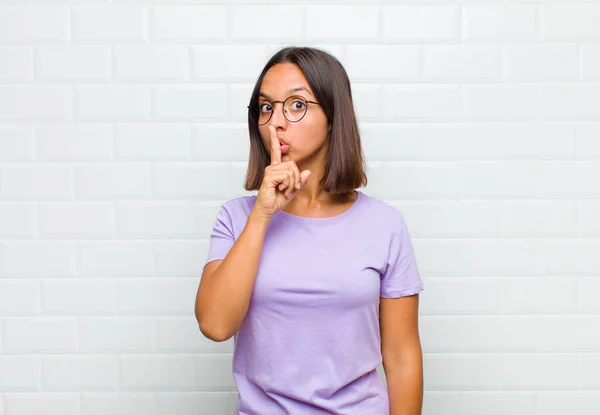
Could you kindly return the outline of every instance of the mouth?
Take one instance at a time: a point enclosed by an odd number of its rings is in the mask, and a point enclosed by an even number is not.
[[[277,139],[279,139],[281,151],[282,155],[287,153],[289,149],[289,143],[285,142],[283,139],[279,138]]]

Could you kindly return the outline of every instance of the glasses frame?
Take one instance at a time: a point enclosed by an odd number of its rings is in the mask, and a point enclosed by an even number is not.
[[[279,100],[269,101],[269,103],[273,108],[269,117],[264,123],[260,124],[258,122],[258,118],[256,121],[252,120],[252,115],[250,115],[250,111],[254,110],[255,111],[260,111],[260,107],[258,108],[249,105],[247,107],[249,111],[249,118],[259,126],[263,126],[267,124],[270,120],[272,116],[275,111],[275,103],[282,103],[282,111],[285,118],[287,121],[294,123],[301,121],[305,116],[308,111],[308,105],[306,105],[306,109],[303,116],[299,119],[295,121],[290,120],[286,115],[284,110],[285,106],[285,102],[292,98],[300,98],[308,104],[309,103],[321,105],[319,102],[308,100],[303,97],[299,95],[292,95],[283,100],[284,101]]]

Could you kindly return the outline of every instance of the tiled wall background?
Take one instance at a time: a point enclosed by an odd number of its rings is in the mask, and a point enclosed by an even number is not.
[[[237,397],[231,375],[232,341],[216,344],[202,337],[193,315],[193,305],[214,218],[221,202],[241,194],[248,152],[245,109],[253,83],[267,59],[280,47],[291,44],[322,47],[339,57],[350,75],[371,179],[365,193],[390,202],[404,213],[411,230],[426,288],[421,297],[421,329],[425,363],[425,415],[599,415],[600,407],[600,1],[302,1],[0,0],[0,415],[230,415]]]

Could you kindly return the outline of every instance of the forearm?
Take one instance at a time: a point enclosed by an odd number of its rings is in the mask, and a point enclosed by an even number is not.
[[[401,365],[385,369],[390,405],[390,415],[421,415],[422,410],[423,392],[423,377],[422,360],[420,357],[407,364]]]
[[[223,261],[213,273],[207,276],[198,295],[197,308],[197,317],[206,332],[212,333],[214,339],[225,340],[234,335],[239,329],[248,309],[255,283],[268,222],[250,213],[247,224]]]

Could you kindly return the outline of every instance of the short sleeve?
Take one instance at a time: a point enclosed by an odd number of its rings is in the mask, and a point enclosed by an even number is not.
[[[380,296],[386,298],[394,298],[412,295],[421,292],[424,288],[418,269],[411,239],[407,226],[402,215],[398,212],[398,216],[393,225],[390,240],[387,263],[386,268],[381,278]]]
[[[232,219],[224,203],[220,208],[210,236],[210,242],[208,255],[204,265],[205,265],[214,260],[223,260],[235,242]]]

